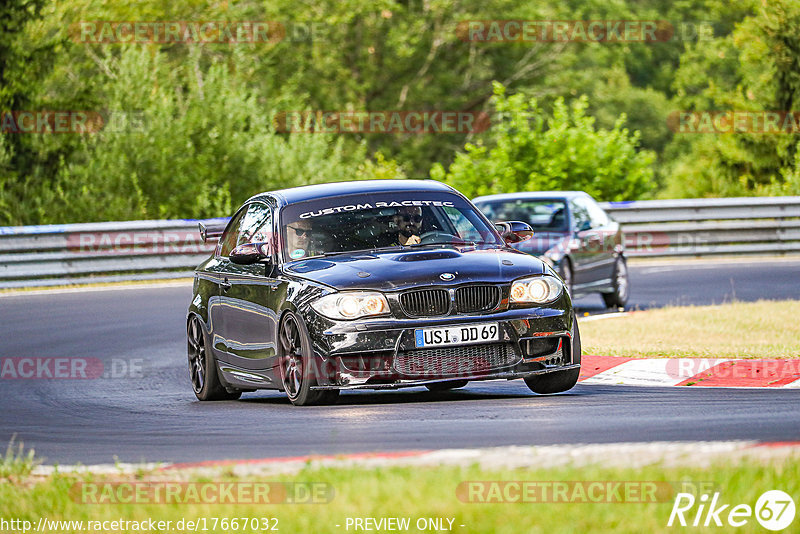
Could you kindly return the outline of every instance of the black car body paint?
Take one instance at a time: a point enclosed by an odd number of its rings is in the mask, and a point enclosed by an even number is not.
[[[540,260],[506,245],[486,218],[456,191],[435,181],[406,181],[357,182],[304,187],[258,195],[247,201],[230,223],[214,255],[197,267],[189,317],[198,316],[205,330],[221,383],[229,390],[282,389],[281,352],[277,335],[283,317],[289,310],[302,319],[312,342],[315,389],[396,388],[459,379],[521,378],[579,367],[581,354],[570,346],[576,326],[569,295],[563,290],[554,301],[541,305],[511,304],[509,293],[512,281],[527,277],[556,276],[552,269]],[[378,198],[413,198],[415,203],[443,199],[457,203],[484,235],[482,240],[451,239],[447,242],[383,249],[336,252],[295,259],[283,254],[286,238],[282,211],[297,213],[298,204],[306,203],[313,208],[300,213],[317,212],[320,199],[335,207],[341,199],[352,200],[354,194],[375,203]],[[268,260],[240,266],[221,254],[222,242],[246,212],[265,208],[271,213],[270,232],[264,232],[272,242],[272,255]],[[321,314],[310,304],[326,294],[359,290],[376,291],[385,296],[389,314],[350,320],[335,320]],[[432,327],[459,328],[495,322],[500,331],[498,342],[426,349],[415,346],[415,330]],[[409,302],[432,295],[447,297],[446,309],[420,317],[409,311]],[[441,227],[432,234],[445,234]]]

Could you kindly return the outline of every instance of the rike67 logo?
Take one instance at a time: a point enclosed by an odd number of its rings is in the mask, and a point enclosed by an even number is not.
[[[709,499],[709,494],[704,494],[697,498],[691,493],[677,493],[667,526],[719,526],[741,527],[749,523],[754,517],[761,526],[767,530],[776,531],[785,529],[792,524],[795,517],[795,504],[791,496],[781,490],[770,490],[762,494],[755,503],[755,507],[745,504],[734,505],[723,502],[718,491]]]

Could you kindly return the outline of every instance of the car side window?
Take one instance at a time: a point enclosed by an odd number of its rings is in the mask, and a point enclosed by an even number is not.
[[[220,256],[227,257],[236,246],[241,222],[246,213],[246,210],[240,210],[229,223],[225,231],[220,239],[217,254]]]
[[[227,228],[220,241],[219,256],[227,257],[236,246],[252,242],[266,242],[270,240],[272,228],[271,229],[272,216],[270,207],[264,204],[256,202],[251,204],[236,215]]]
[[[243,218],[238,234],[236,244],[237,246],[242,244],[264,242],[270,241],[272,230],[272,216],[270,207],[265,204],[257,203],[250,204]]]
[[[580,231],[585,230],[591,227],[591,220],[586,206],[580,202],[580,198],[570,200],[570,204],[574,223],[574,229]]]
[[[592,228],[598,228],[606,226],[610,223],[607,215],[603,209],[592,199],[588,198],[583,198],[582,201],[584,202],[592,224]]]
[[[588,228],[600,228],[608,225],[609,221],[608,217],[604,211],[593,199],[586,197],[579,197],[574,199],[572,203],[573,207],[573,213],[575,220],[575,225],[577,229],[585,229],[584,225],[587,220],[589,223]]]
[[[453,207],[444,207],[443,209],[450,220],[451,224],[455,227],[458,237],[466,240],[477,241],[483,240],[483,238],[473,224],[466,217],[461,211]]]

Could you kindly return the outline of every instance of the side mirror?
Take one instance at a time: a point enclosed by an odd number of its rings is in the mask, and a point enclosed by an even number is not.
[[[198,224],[201,237],[203,242],[207,242],[211,240],[215,240],[220,238],[224,232],[225,228],[225,224],[207,224],[203,222],[199,222]]]
[[[592,227],[591,222],[587,220],[580,223],[580,224],[577,229],[578,232],[589,231]]]
[[[270,251],[270,247],[268,243],[245,243],[234,248],[231,252],[229,258],[234,263],[242,265],[249,265],[271,257]]]
[[[495,226],[501,236],[507,244],[517,243],[528,240],[534,235],[534,231],[529,224],[521,221],[509,221],[496,223]]]

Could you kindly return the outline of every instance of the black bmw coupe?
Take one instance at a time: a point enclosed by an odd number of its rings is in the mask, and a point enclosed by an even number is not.
[[[580,338],[570,298],[557,274],[544,262],[509,246],[533,235],[529,225],[514,220],[493,225],[469,200],[447,185],[433,181],[383,180],[314,185],[263,193],[248,199],[223,228],[200,226],[203,239],[220,239],[212,256],[197,267],[187,321],[189,370],[193,389],[199,400],[237,399],[243,392],[265,389],[283,390],[294,405],[331,403],[341,390],[424,386],[435,392],[465,386],[468,381],[522,378],[534,393],[557,393],[574,387],[580,372]]]

